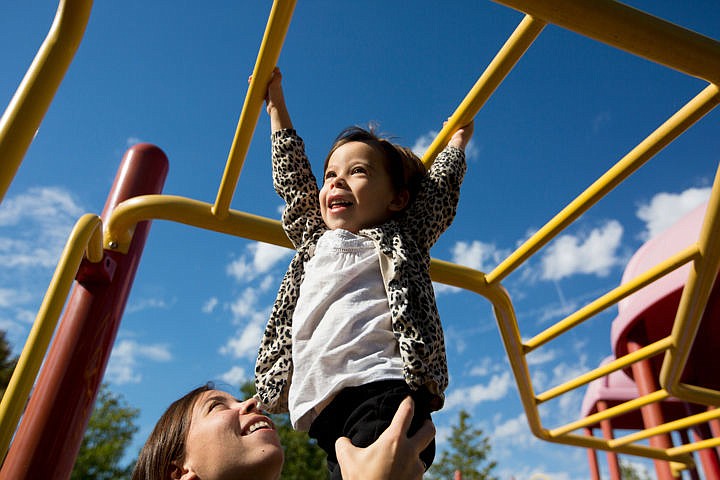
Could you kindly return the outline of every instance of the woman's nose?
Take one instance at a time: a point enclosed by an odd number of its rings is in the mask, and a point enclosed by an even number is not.
[[[258,400],[255,398],[251,398],[242,402],[241,403],[239,409],[241,414],[257,413],[261,412],[258,406]]]

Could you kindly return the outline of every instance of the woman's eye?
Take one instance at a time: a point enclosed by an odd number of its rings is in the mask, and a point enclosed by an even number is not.
[[[221,402],[212,402],[209,407],[209,411],[212,411],[216,409],[216,408],[225,405]]]

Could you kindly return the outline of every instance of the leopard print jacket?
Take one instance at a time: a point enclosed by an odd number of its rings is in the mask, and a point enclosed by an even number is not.
[[[425,386],[435,395],[432,407],[440,410],[444,401],[444,392],[449,382],[444,338],[429,271],[431,247],[450,225],[456,213],[460,186],[466,170],[465,153],[459,149],[448,146],[437,158],[424,179],[415,201],[402,215],[380,226],[360,231],[374,241],[378,250],[392,318],[392,326],[404,365],[403,371],[406,382],[413,390]],[[292,318],[304,272],[304,265],[313,255],[316,242],[327,229],[320,215],[317,183],[305,153],[303,140],[292,130],[280,130],[272,134],[272,167],[274,188],[286,202],[282,220],[285,232],[296,248],[296,252],[281,283],[260,347],[255,369],[257,397],[263,409],[271,413],[287,412],[289,387],[293,371],[291,338]]]

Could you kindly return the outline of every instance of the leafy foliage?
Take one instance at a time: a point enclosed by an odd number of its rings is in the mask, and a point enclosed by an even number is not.
[[[448,441],[448,448],[442,451],[440,458],[436,460],[427,472],[426,477],[433,480],[449,480],[454,478],[455,471],[460,471],[463,480],[497,480],[491,474],[496,465],[496,461],[491,461],[489,457],[491,450],[490,442],[481,429],[473,428],[469,421],[470,415],[464,409],[459,412],[458,424],[452,426],[452,432]]]
[[[632,464],[621,461],[620,464],[620,468],[621,478],[625,480],[650,480],[651,476],[650,478],[645,470]]]
[[[326,453],[318,447],[315,441],[309,438],[308,433],[295,431],[292,427],[288,414],[270,415],[270,416],[277,429],[284,452],[285,459],[281,476],[282,480],[323,480],[329,478],[326,462]],[[254,382],[247,382],[240,388],[243,395],[248,398],[255,394]]]
[[[133,464],[125,466],[120,465],[125,450],[131,441],[138,428],[133,422],[139,414],[139,410],[128,406],[121,395],[110,392],[107,385],[103,384],[98,394],[93,412],[90,418],[70,480],[89,480],[130,479]]]
[[[6,339],[6,331],[0,331],[0,399],[4,395],[17,362],[18,358],[12,356],[11,346],[9,344]]]

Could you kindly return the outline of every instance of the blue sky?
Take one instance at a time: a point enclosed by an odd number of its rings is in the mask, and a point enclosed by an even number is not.
[[[155,143],[167,153],[171,166],[164,192],[209,202],[214,201],[267,18],[271,2],[128,1],[96,3],[82,44],[0,209],[0,325],[18,352],[26,337],[71,225],[85,212],[100,213],[124,150],[138,141]],[[488,271],[706,85],[702,82],[550,25],[478,115],[458,217],[433,250],[433,256]],[[449,116],[520,21],[522,14],[489,1],[393,2],[374,0],[366,2],[299,2],[280,59],[290,112],[317,171],[334,136],[345,126],[375,121],[400,143],[421,149]],[[251,378],[257,344],[291,251],[158,220],[153,225],[105,378],[130,404],[141,409],[140,431],[132,448],[137,450],[165,406],[184,392],[210,379],[234,386]],[[642,243],[706,197],[720,159],[719,112],[712,112],[504,282],[514,303],[523,337],[531,336],[619,283],[626,260]],[[499,478],[528,479],[537,472],[558,480],[588,477],[584,450],[541,442],[530,435],[489,302],[475,294],[439,287],[436,294],[446,332],[451,378],[445,410],[435,415],[440,447],[462,407],[491,439]],[[5,6],[0,17],[0,104],[6,106],[45,36],[57,7],[49,0],[30,0]],[[530,356],[534,385],[545,388],[594,367],[611,352],[609,330],[614,308]],[[269,121],[262,113],[231,208],[278,219],[281,202],[271,187],[269,160]],[[635,0],[627,3],[714,38],[720,38],[720,5],[714,0]],[[544,421],[551,426],[577,418],[582,392],[542,411]]]

